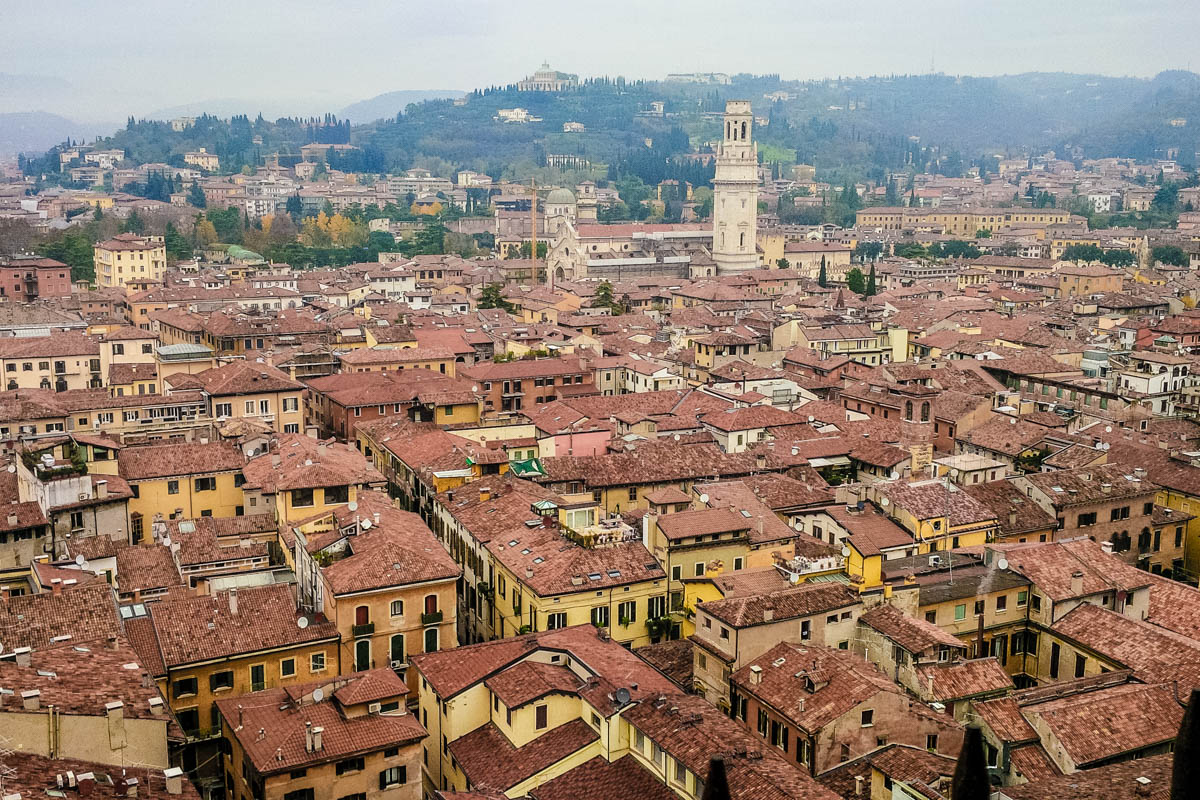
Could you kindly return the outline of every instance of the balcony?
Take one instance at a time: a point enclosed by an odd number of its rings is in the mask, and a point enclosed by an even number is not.
[[[353,637],[367,636],[373,634],[375,630],[375,624],[369,622],[362,624],[352,625],[351,632]]]
[[[439,610],[438,611],[423,613],[421,615],[421,625],[431,625],[441,623],[443,620],[443,612]]]

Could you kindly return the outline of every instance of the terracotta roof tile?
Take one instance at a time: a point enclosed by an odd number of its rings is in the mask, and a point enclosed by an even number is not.
[[[946,702],[1012,690],[1015,686],[1011,678],[994,657],[989,657],[946,663],[918,665],[916,669],[921,687],[927,691],[926,700]]]
[[[530,790],[528,795],[534,800],[583,800],[587,798],[603,798],[607,800],[677,800],[678,796],[661,781],[641,765],[633,755],[625,755],[611,763],[602,756],[598,756]]]
[[[221,472],[233,472],[243,468],[245,457],[235,444],[228,442],[201,442],[123,448],[118,455],[120,475],[128,481],[140,481],[179,476],[203,475]]]
[[[1096,767],[1066,775],[1045,776],[1024,774],[1029,783],[1005,787],[1002,793],[1013,800],[1095,800],[1100,797],[1109,800],[1168,800],[1171,794],[1172,755],[1167,753],[1144,758]],[[1149,779],[1144,792],[1141,788],[1140,778]],[[1015,763],[1017,754],[1029,748],[1021,748],[1013,753]]]
[[[913,654],[920,654],[935,646],[943,646],[958,650],[966,649],[963,643],[935,625],[908,615],[893,605],[884,604],[876,607],[862,614],[859,618],[859,624],[871,627]]]
[[[598,740],[599,736],[583,719],[576,719],[550,729],[520,747],[515,747],[494,723],[490,722],[451,742],[448,747],[471,785],[507,790],[519,783],[547,769]]]
[[[842,583],[820,583],[800,586],[773,593],[706,601],[700,606],[706,613],[727,624],[739,628],[822,614],[860,604],[858,594]]]

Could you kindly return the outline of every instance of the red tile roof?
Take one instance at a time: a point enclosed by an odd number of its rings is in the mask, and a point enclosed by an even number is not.
[[[532,800],[582,800],[587,797],[608,800],[677,800],[678,795],[640,764],[634,756],[626,755],[610,763],[603,756],[598,756],[530,790],[529,795]]]
[[[879,632],[913,654],[920,654],[933,647],[938,646],[948,647],[957,650],[965,649],[965,645],[957,639],[937,626],[924,620],[909,616],[895,606],[886,603],[861,614],[858,622]]]
[[[451,742],[448,748],[471,785],[506,790],[571,756],[599,739],[599,734],[580,718],[550,729],[520,747],[515,747],[494,723],[490,722]]]

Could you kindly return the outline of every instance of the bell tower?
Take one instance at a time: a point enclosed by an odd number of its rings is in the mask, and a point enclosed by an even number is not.
[[[757,148],[753,140],[753,117],[750,101],[730,99],[726,105],[723,123],[723,136],[717,153],[714,182],[713,219],[713,257],[719,275],[740,273],[759,266],[756,241],[758,186]]]

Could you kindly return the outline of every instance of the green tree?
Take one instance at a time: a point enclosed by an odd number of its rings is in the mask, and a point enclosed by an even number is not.
[[[780,269],[789,269],[791,265],[787,258],[779,258],[776,262],[776,266]]]
[[[432,222],[424,226],[421,230],[417,232],[413,239],[416,254],[443,254],[445,250],[445,237],[448,229],[439,222]]]
[[[478,305],[482,309],[488,309],[501,308],[510,313],[513,311],[513,306],[503,298],[502,292],[503,286],[499,283],[489,283],[483,287]]]
[[[872,261],[876,260],[883,253],[883,243],[874,241],[860,241],[857,245],[853,255],[863,262]]]
[[[124,232],[142,235],[145,230],[145,223],[141,216],[137,214],[136,210],[132,210],[127,218],[123,227]]]
[[[1062,259],[1069,261],[1081,261],[1090,262],[1102,260],[1103,254],[1103,250],[1095,244],[1078,244],[1066,247],[1062,254]]]
[[[1133,253],[1127,250],[1111,249],[1107,249],[1102,254],[1100,260],[1107,265],[1115,267],[1127,267],[1132,266],[1136,263],[1136,259]]]
[[[828,283],[826,263],[824,257],[822,257],[817,280],[819,286],[823,288],[827,286]]]
[[[853,267],[847,272],[846,277],[847,287],[853,292],[860,295],[864,294],[866,290],[866,283],[865,278],[861,270],[857,267]]]
[[[1154,247],[1151,251],[1151,262],[1184,267],[1189,266],[1189,258],[1185,251],[1180,247],[1176,245],[1160,245]]]
[[[991,230],[984,228],[977,230],[975,234],[975,239],[982,239],[991,238],[992,234]]]
[[[603,281],[598,285],[594,296],[594,300],[597,305],[607,307],[612,310],[615,304],[612,284],[607,281]]]
[[[893,249],[894,255],[901,258],[912,259],[927,257],[929,254],[923,246],[917,243],[896,244]]]
[[[203,191],[198,181],[193,181],[188,193],[188,203],[194,207],[202,209],[207,208],[207,201]]]
[[[877,293],[876,272],[876,268],[874,264],[872,264],[868,278],[865,292],[865,296],[873,296]]]
[[[164,242],[168,258],[176,261],[189,259],[192,255],[192,247],[185,237],[182,236],[175,227],[173,223],[168,222],[165,229]]]
[[[894,178],[889,178],[885,192],[884,205],[890,207],[894,207],[899,205],[899,196],[897,187]]]
[[[57,260],[70,266],[73,280],[83,280],[94,281],[95,276],[93,255],[94,251],[91,237],[88,233],[78,230],[69,230],[37,247],[40,255]]]
[[[303,210],[303,204],[297,192],[288,198],[285,208],[287,213],[292,219],[295,224],[299,225]]]
[[[539,240],[537,247],[537,259],[545,259],[548,252],[548,242]],[[519,258],[530,258],[531,246],[531,242],[525,241],[519,246]]]

